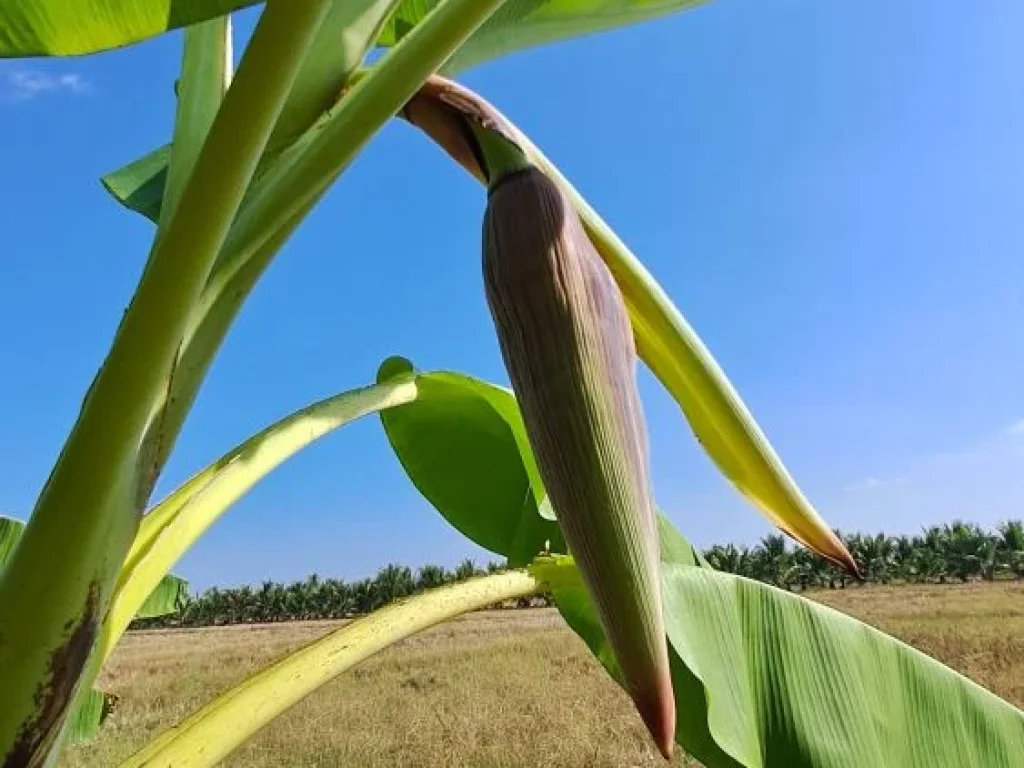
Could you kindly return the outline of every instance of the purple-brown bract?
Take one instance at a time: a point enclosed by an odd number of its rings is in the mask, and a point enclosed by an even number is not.
[[[536,168],[528,166],[492,183],[484,226],[483,264],[487,296],[505,360],[545,486],[578,566],[596,606],[632,698],[661,752],[670,757],[674,741],[675,711],[660,595],[660,564],[656,522],[648,470],[646,431],[636,383],[636,356],[631,326],[620,290],[584,232],[576,212],[559,187]]]

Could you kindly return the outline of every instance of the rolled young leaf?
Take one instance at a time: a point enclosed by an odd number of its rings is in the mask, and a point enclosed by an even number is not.
[[[516,168],[514,153],[507,164],[499,153],[500,166],[494,166],[484,227],[484,273],[487,296],[505,360],[543,480],[568,543],[593,596],[633,701],[664,756],[671,756],[676,715],[659,592],[658,537],[648,474],[646,437],[636,380],[636,357],[628,316],[619,290],[585,234],[573,208],[560,189],[535,167]]]

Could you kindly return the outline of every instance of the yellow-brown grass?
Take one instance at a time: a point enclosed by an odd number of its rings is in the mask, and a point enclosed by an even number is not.
[[[468,616],[406,641],[359,666],[288,712],[232,756],[227,765],[260,768],[272,766],[437,767],[511,768],[515,766],[629,767],[664,766],[625,694],[611,681],[552,609],[488,612]],[[100,682],[122,700],[94,743],[72,749],[62,765],[111,767],[167,727],[270,660],[321,635],[336,626],[328,621],[279,625],[131,633],[123,639]],[[892,633],[945,662],[1019,706],[1024,705],[1024,583],[999,583],[941,587],[869,587],[817,593],[812,596]],[[679,756],[674,765],[696,765]]]

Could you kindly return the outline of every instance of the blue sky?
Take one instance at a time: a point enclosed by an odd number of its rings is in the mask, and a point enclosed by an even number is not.
[[[912,533],[925,524],[963,517],[985,524],[1024,514],[1024,75],[1024,7],[1016,0],[821,3],[816,0],[720,0],[666,20],[526,52],[469,71],[461,79],[505,110],[552,157],[641,257],[708,343],[802,486],[831,524],[847,529]],[[161,485],[164,492],[255,430],[314,399],[369,382],[383,357],[400,352],[424,368],[452,368],[506,383],[482,291],[478,262],[483,191],[416,131],[396,122],[381,133],[294,237],[254,292],[217,360]],[[0,214],[5,240],[0,256],[0,511],[25,517],[44,481],[135,284],[152,229],[105,198],[97,177],[167,139],[180,38],[172,34],[133,48],[82,59],[0,62]],[[198,587],[319,574],[355,578],[387,562],[452,564],[464,556],[487,557],[444,524],[407,481],[373,419],[343,428],[282,467],[225,516],[177,568]],[[661,506],[695,542],[754,541],[770,528],[719,476],[696,445],[677,407],[646,373],[641,384],[649,421],[655,489]]]

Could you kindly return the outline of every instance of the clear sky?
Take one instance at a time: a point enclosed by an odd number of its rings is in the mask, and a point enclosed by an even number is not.
[[[668,19],[515,55],[468,72],[462,79],[505,110],[552,157],[641,257],[708,343],[802,486],[831,524],[850,530],[908,532],[960,516],[988,525],[1024,513],[1024,7],[1018,0],[858,0],[719,0]],[[315,399],[370,382],[381,359],[400,352],[424,368],[448,368],[507,383],[483,296],[479,259],[483,190],[412,128],[395,122],[381,133],[289,243],[250,298],[209,377],[161,485],[161,494],[258,428]],[[96,179],[168,138],[180,37],[171,35],[130,49],[82,59],[0,62],[0,511],[24,517],[29,512],[122,314],[147,252],[152,227],[108,200]],[[196,587],[320,575],[360,578],[390,560],[415,565],[487,556],[450,529],[406,480],[375,419],[365,419],[323,440],[281,468],[226,515],[177,568]],[[641,384],[649,421],[655,489],[660,504],[694,542],[754,541],[770,528],[721,478],[699,450],[676,406],[647,374]]]

